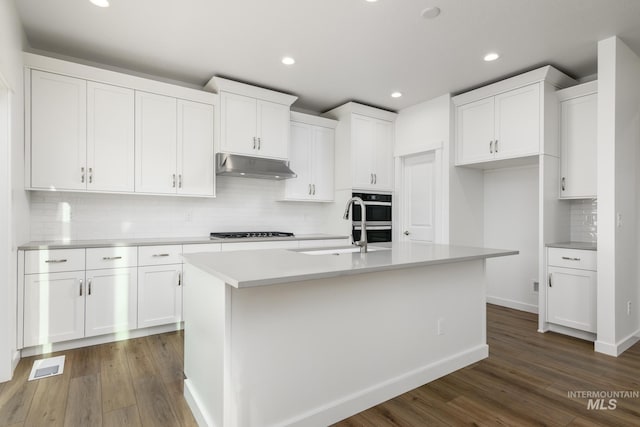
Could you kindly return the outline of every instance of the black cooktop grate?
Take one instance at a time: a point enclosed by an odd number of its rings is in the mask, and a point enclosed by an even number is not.
[[[249,238],[272,237],[294,237],[294,233],[289,232],[269,231],[259,231],[261,232],[250,231],[248,232],[245,231],[241,232],[214,232],[210,233],[210,238],[224,239],[239,238]]]

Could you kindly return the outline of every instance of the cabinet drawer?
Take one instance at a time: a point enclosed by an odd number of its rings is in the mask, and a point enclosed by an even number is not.
[[[56,249],[54,250],[31,250],[25,252],[25,274],[51,273],[58,272],[85,270],[85,249]]]
[[[568,249],[560,248],[548,248],[548,265],[561,267],[597,271],[597,252],[589,250]]]
[[[182,264],[182,245],[163,245],[161,246],[144,246],[138,247],[138,265],[141,266],[155,265],[174,264]]]
[[[108,247],[104,248],[88,248],[86,251],[86,270],[105,269],[127,267],[133,267],[137,266],[137,252],[136,247]]]

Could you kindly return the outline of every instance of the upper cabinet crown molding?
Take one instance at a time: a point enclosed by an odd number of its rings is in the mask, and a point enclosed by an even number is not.
[[[284,105],[291,106],[299,97],[275,91],[231,80],[215,76],[214,75],[205,86],[204,89],[215,93],[228,92],[250,97],[269,101]]]
[[[334,129],[337,127],[339,121],[323,117],[299,112],[291,111],[290,114],[290,120],[293,122],[305,123],[311,125]]]
[[[577,84],[577,81],[553,67],[548,65],[534,70],[487,85],[453,97],[452,100],[455,106],[463,105],[478,100],[516,89],[530,84],[544,81],[557,89],[559,89]]]
[[[556,94],[559,102],[581,97],[586,95],[597,94],[598,90],[598,80],[592,81],[565,88],[557,91]]]
[[[337,107],[324,113],[323,116],[333,119],[338,119],[345,114],[354,113],[370,117],[391,122],[395,122],[398,114],[394,112],[372,107],[352,101]]]
[[[218,106],[218,95],[204,90],[183,86],[136,76],[131,74],[127,74],[126,70],[119,72],[62,60],[54,58],[25,52],[23,56],[24,67],[28,69],[34,69],[67,76],[134,89],[214,105]]]

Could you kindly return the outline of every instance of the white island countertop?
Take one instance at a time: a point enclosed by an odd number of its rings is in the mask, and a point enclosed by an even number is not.
[[[237,288],[244,288],[285,283],[304,280],[319,279],[382,271],[498,257],[519,254],[517,250],[507,250],[423,243],[396,242],[369,244],[371,251],[365,254],[357,252],[349,253],[313,255],[304,253],[313,250],[288,250],[280,249],[252,250],[239,252],[197,253],[184,255],[185,261]],[[322,248],[322,252],[331,252],[326,248]],[[374,250],[377,248],[384,248],[387,250]]]

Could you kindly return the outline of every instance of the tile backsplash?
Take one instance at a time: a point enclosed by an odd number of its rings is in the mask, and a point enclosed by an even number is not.
[[[578,200],[570,200],[570,240],[576,242],[591,242],[595,243],[597,240],[597,199],[582,199]]]
[[[86,193],[32,192],[30,222],[31,240],[74,240],[130,238],[207,236],[213,231],[278,230],[304,234],[324,232],[331,204],[306,202],[277,202],[282,195],[283,182],[263,180],[227,177],[217,177],[217,195],[216,199],[163,196],[126,195]]]

